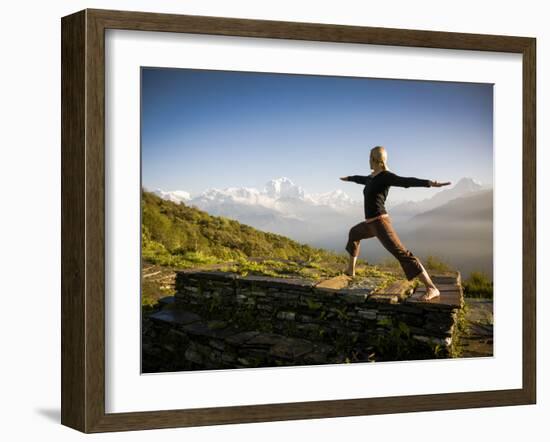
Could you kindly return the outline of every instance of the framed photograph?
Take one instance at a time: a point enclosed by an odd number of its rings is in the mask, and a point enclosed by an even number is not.
[[[530,404],[536,402],[536,93],[536,43],[535,38],[104,10],[83,10],[62,19],[62,424],[86,433]]]

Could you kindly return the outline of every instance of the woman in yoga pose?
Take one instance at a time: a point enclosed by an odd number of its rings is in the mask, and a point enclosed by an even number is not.
[[[393,229],[390,218],[385,209],[385,202],[390,186],[407,187],[440,187],[451,184],[450,182],[440,182],[410,177],[401,177],[390,171],[387,166],[387,153],[383,146],[375,146],[370,153],[370,166],[372,173],[367,176],[354,175],[339,178],[344,181],[349,181],[364,185],[364,206],[365,220],[350,229],[346,249],[350,255],[349,265],[346,274],[355,276],[355,267],[361,240],[373,237],[377,237],[385,248],[398,260],[408,280],[418,277],[426,287],[426,292],[421,299],[428,300],[434,298],[441,294],[432,281],[419,259],[406,249]]]

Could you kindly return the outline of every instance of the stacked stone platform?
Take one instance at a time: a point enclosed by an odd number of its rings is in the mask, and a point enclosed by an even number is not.
[[[387,284],[380,278],[351,278],[343,276],[321,281],[291,278],[276,278],[260,276],[244,276],[216,271],[194,271],[178,271],[176,278],[176,296],[163,299],[157,312],[148,316],[143,329],[143,353],[144,371],[215,369],[295,365],[305,365],[399,359],[420,359],[449,356],[456,335],[457,316],[464,303],[459,273],[431,276],[441,292],[440,297],[427,301],[420,300],[423,288],[416,289],[411,281],[399,280]]]

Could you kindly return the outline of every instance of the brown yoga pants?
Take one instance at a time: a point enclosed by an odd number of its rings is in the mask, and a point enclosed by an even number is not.
[[[346,249],[350,255],[355,257],[359,256],[360,240],[373,237],[377,237],[385,248],[398,260],[408,280],[411,280],[422,272],[423,268],[418,260],[401,242],[393,228],[391,221],[389,217],[383,217],[369,222],[363,221],[351,228],[349,232],[349,236]]]

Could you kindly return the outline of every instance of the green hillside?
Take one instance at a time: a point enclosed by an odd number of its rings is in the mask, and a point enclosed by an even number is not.
[[[150,192],[142,191],[142,255],[144,260],[152,264],[182,268],[202,266],[210,264],[229,263],[236,265],[242,270],[265,270],[266,265],[276,273],[294,270],[300,273],[305,268],[332,273],[341,270],[346,260],[345,256],[301,244],[283,236],[265,232],[226,218],[214,216],[193,207],[164,200]]]
[[[283,236],[262,231],[224,217],[213,216],[197,208],[165,200],[143,189],[142,194],[142,239],[143,277],[142,291],[148,296],[161,292],[167,294],[172,292],[174,270],[186,268],[211,268],[238,273],[242,275],[251,274],[281,277],[299,277],[313,279],[336,276],[342,274],[347,265],[348,257],[346,253],[339,254],[302,244]],[[356,276],[374,276],[389,279],[403,276],[401,268],[395,259],[390,258],[378,265],[368,265],[360,259],[356,268]],[[424,261],[428,271],[444,272],[449,269],[435,257],[429,256]],[[478,285],[473,284],[472,292],[476,291]]]
[[[152,306],[163,296],[174,294],[175,270],[186,268],[202,268],[233,272],[242,275],[252,274],[276,277],[297,277],[317,280],[342,274],[348,260],[347,253],[338,254],[299,243],[283,236],[262,231],[224,217],[212,216],[205,212],[193,207],[164,200],[149,192],[142,190],[142,304],[146,307]],[[373,276],[394,279],[394,271],[367,265],[359,259],[356,271],[357,276]]]

